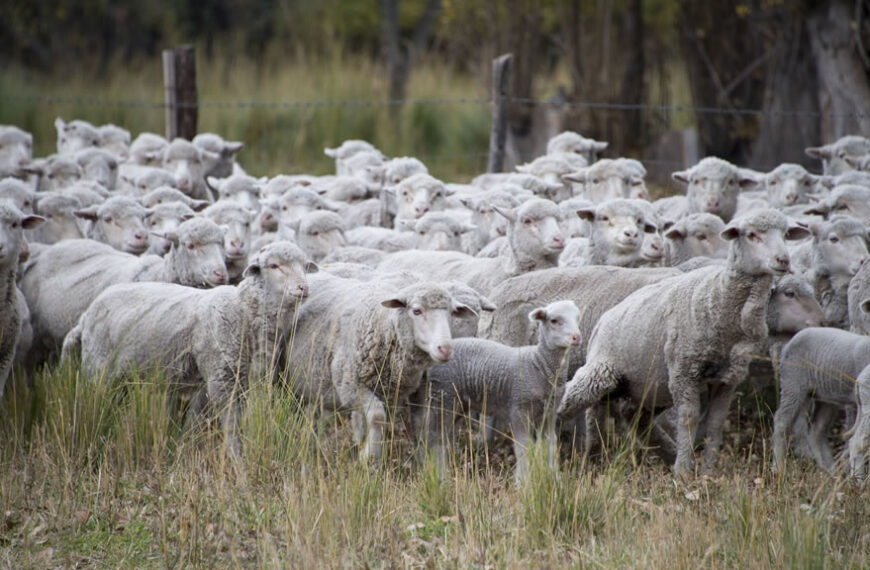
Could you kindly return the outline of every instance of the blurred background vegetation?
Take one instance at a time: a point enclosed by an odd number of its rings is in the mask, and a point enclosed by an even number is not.
[[[418,155],[442,178],[463,178],[485,170],[490,114],[488,100],[492,58],[507,51],[515,54],[509,153],[512,162],[523,162],[542,152],[547,137],[565,128],[611,142],[610,155],[636,156],[670,171],[686,160],[683,142],[697,139],[697,154],[713,154],[762,170],[783,161],[806,162],[802,147],[822,143],[850,132],[870,132],[867,46],[870,42],[870,0],[743,0],[736,2],[698,2],[691,0],[329,0],[310,2],[299,0],[42,0],[35,2],[4,0],[0,25],[0,124],[15,124],[34,133],[37,154],[49,154],[54,147],[53,119],[58,116],[119,124],[134,132],[163,132],[161,49],[186,42],[197,46],[200,131],[212,131],[248,145],[239,160],[253,173],[329,172],[332,166],[321,150],[349,138],[369,139],[391,156]],[[676,136],[689,128],[697,137]],[[385,104],[390,100],[410,100],[403,104]]]

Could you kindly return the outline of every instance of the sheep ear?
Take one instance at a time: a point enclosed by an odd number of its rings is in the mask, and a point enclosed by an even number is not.
[[[589,222],[594,222],[596,215],[596,208],[593,206],[577,209],[576,212],[579,218]]]
[[[163,233],[155,232],[149,232],[150,234],[164,239],[171,242],[174,246],[178,246],[180,241],[177,232],[167,232]]]
[[[665,231],[664,236],[665,238],[673,240],[678,240],[686,238],[686,233],[684,227],[680,224],[673,224]]]
[[[23,229],[33,229],[40,226],[46,221],[44,217],[36,215],[29,215],[22,218],[21,223]]]
[[[689,184],[689,173],[688,169],[683,171],[672,172],[672,179],[678,182],[685,184]]]
[[[579,171],[568,173],[561,176],[562,180],[584,184],[585,184],[586,180],[586,175],[585,171]]]
[[[243,277],[247,277],[261,273],[261,268],[259,264],[255,262],[248,265],[243,272]]]
[[[528,317],[530,321],[545,321],[547,318],[547,313],[545,308],[536,308],[529,313]]]
[[[866,299],[861,302],[859,306],[862,312],[869,313],[870,313],[870,299]]]
[[[383,307],[389,308],[393,308],[397,309],[402,308],[406,308],[408,303],[404,300],[396,298],[386,300],[381,303]]]
[[[785,240],[798,240],[803,239],[808,237],[812,234],[809,229],[799,224],[794,225],[789,227],[785,234]]]
[[[66,124],[61,117],[57,117],[54,123],[54,125],[58,133],[59,134],[63,132],[66,128]]]
[[[205,166],[205,170],[208,171],[216,165],[220,159],[220,155],[217,153],[202,149],[199,149],[201,154],[201,160]]]
[[[191,200],[189,205],[193,211],[198,212],[204,209],[210,205],[209,201],[203,200]]]
[[[471,232],[476,230],[478,228],[474,225],[464,225],[459,230],[461,234],[463,234]]]
[[[819,215],[826,218],[830,211],[829,207],[825,202],[820,202],[809,208],[806,208],[803,212],[804,214],[813,215]]]
[[[462,205],[469,209],[474,210],[474,202],[472,198],[468,197],[462,197],[458,199]]]
[[[471,318],[479,316],[475,311],[466,305],[457,303],[454,306],[451,312],[452,316],[459,318]]]
[[[822,146],[818,147],[809,147],[805,148],[805,153],[809,156],[813,158],[822,159],[820,160],[830,159],[832,155],[830,147],[826,146]]]
[[[736,225],[730,224],[720,232],[720,237],[726,241],[730,241],[736,239],[740,236],[740,229]]]
[[[398,225],[402,228],[406,230],[411,230],[411,231],[415,230],[416,220],[398,219]]]
[[[183,214],[180,219],[183,222],[194,218],[195,216],[195,214]]]
[[[480,294],[479,299],[480,307],[482,311],[486,311],[491,312],[497,310],[497,306],[491,301],[487,298],[481,295]]]
[[[320,268],[317,264],[311,261],[306,261],[303,268],[305,272],[310,274],[319,272]]]
[[[608,142],[598,141],[593,141],[591,147],[596,151],[601,151],[605,150],[608,146],[609,144]]]
[[[326,156],[333,158],[336,158],[338,149],[328,148],[324,148],[324,152]]]
[[[244,147],[244,142],[227,142],[222,151],[223,156],[231,156],[236,154],[241,151]]]
[[[216,190],[216,191],[220,192],[222,186],[225,180],[216,177],[208,176],[207,175],[206,180],[207,184]]]
[[[515,222],[517,218],[516,208],[510,209],[502,208],[504,207],[493,206],[493,209],[502,216],[512,222]]]
[[[663,225],[663,230],[666,231],[675,225],[675,222],[673,221],[666,221]]]
[[[748,169],[738,169],[738,184],[742,190],[753,189],[762,184],[764,179],[762,174],[751,171]]]
[[[77,217],[95,222],[98,218],[98,206],[91,206],[91,207],[79,210],[76,210],[72,213]]]

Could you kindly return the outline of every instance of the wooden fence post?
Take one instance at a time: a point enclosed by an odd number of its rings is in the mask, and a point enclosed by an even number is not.
[[[198,106],[198,99],[196,83],[195,51],[192,45],[185,45],[162,51],[163,61],[165,96],[165,112],[166,138],[171,141],[178,136],[190,140],[197,134]]]
[[[511,70],[512,54],[508,53],[500,56],[493,60],[492,111],[492,120],[487,173],[502,172],[504,167],[505,151],[508,123],[508,113],[510,101]]]

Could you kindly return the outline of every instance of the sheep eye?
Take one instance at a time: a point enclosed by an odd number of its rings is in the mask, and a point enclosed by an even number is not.
[[[550,320],[550,323],[555,326],[560,324],[560,320],[556,318]]]
[[[697,240],[701,241],[705,241],[707,238],[707,236],[703,234],[697,234],[696,237]]]
[[[286,206],[282,206],[281,209],[283,211],[287,211],[288,209],[288,207]]]
[[[278,264],[273,263],[268,265],[268,268],[271,269],[275,270],[279,268]]]
[[[846,204],[841,204],[836,207],[836,210],[843,211],[847,211],[850,209],[848,205]]]
[[[422,315],[423,311],[420,309],[418,308],[416,308],[412,310],[413,315],[418,316]]]
[[[609,216],[601,216],[600,219],[600,221],[604,222],[608,222],[609,220]]]
[[[770,185],[773,186],[777,185],[778,181],[775,179],[769,182]]]
[[[316,236],[314,237],[319,236],[320,232],[316,230],[315,230],[309,233],[311,234],[309,235]]]
[[[459,231],[455,231],[454,234],[455,237],[459,237],[460,236],[460,232]]]
[[[51,219],[53,217],[52,214],[43,214],[44,217],[48,219]]]
[[[595,178],[592,181],[593,184],[599,184],[600,180],[601,179]]]
[[[187,249],[191,250],[195,249],[195,245],[192,243],[188,243],[186,247],[187,247]]]
[[[829,241],[832,243],[838,243],[840,240],[838,236],[834,235],[832,235],[831,237],[830,235]]]
[[[760,242],[761,240],[760,236],[757,233],[753,232],[749,232],[751,233],[747,234],[747,239],[748,239],[755,242]]]
[[[426,235],[426,231],[425,230],[421,230],[418,232],[420,236]]]
[[[530,218],[524,218],[521,222],[525,225],[531,225],[533,222],[534,221]]]
[[[787,290],[783,293],[785,297],[790,298],[794,298],[795,294],[794,291],[790,290]]]
[[[30,201],[25,201],[24,204],[25,207],[30,207],[31,203]]]
[[[103,218],[103,221],[106,223],[110,223],[112,222],[112,218],[111,216],[107,216]]]
[[[17,229],[19,224],[17,223],[19,222],[13,222],[11,226],[13,229]]]

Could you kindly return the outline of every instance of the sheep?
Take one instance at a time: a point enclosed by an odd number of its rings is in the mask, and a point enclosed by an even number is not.
[[[16,275],[19,262],[19,257],[24,241],[24,230],[33,229],[42,223],[43,218],[33,215],[25,215],[10,202],[0,200],[0,401],[3,396],[6,382],[11,370],[21,331],[22,309],[16,284]]]
[[[33,214],[37,195],[35,191],[26,183],[15,178],[4,178],[0,180],[0,200],[5,200],[10,201],[25,215]]]
[[[281,196],[279,200],[279,224],[289,228],[295,229],[304,215],[316,210],[322,210],[333,211],[337,210],[336,206],[329,203],[318,195],[312,190],[308,188],[300,186],[296,186],[285,191]]]
[[[224,258],[222,230],[208,219],[195,218],[181,223],[176,231],[164,236],[173,243],[166,257],[147,255],[141,257],[118,251],[105,244],[89,240],[67,240],[39,249],[35,248],[30,261],[23,268],[19,283],[31,310],[34,335],[34,361],[50,357],[62,342],[64,337],[95,297],[110,285],[126,282],[147,281],[166,281],[194,287],[223,285],[228,281]]]
[[[66,123],[59,116],[54,123],[57,133],[57,148],[58,154],[70,154],[82,149],[96,147],[100,147],[100,135],[96,127],[86,121],[78,120],[74,120]]]
[[[640,163],[626,159],[603,159],[587,167],[567,174],[562,179],[571,182],[575,182],[581,185],[580,191],[573,194],[597,204],[611,199],[630,198],[647,198],[648,194],[642,177],[647,173]]]
[[[826,328],[808,328],[796,334],[783,348],[779,365],[780,402],[774,418],[773,449],[774,453],[773,466],[776,471],[784,470],[788,436],[799,415],[805,413],[812,400],[814,408],[808,442],[813,457],[821,468],[830,471],[834,468],[833,454],[826,433],[837,410],[856,405],[858,393],[856,380],[860,383],[862,372],[870,362],[870,338],[838,329]]]
[[[384,189],[384,193],[392,195],[396,203],[396,209],[394,219],[394,229],[403,230],[403,220],[411,220],[418,219],[430,211],[443,211],[446,206],[445,198],[450,193],[442,182],[426,174],[419,173],[406,178],[396,186]]]
[[[437,362],[447,362],[452,354],[449,315],[472,315],[467,306],[454,302],[444,288],[433,283],[425,282],[399,287],[383,280],[363,281],[332,276],[323,276],[311,282],[313,293],[298,315],[295,331],[287,350],[288,371],[285,380],[292,391],[305,401],[331,409],[342,408],[351,409],[355,443],[362,445],[360,459],[375,460],[381,457],[387,414],[387,405],[404,407],[407,397],[419,387],[424,372]]]
[[[815,192],[821,181],[821,177],[808,173],[800,164],[783,163],[763,177],[763,185],[767,193],[767,197],[770,207],[777,208],[799,204],[808,203],[810,195]]]
[[[722,232],[722,238],[731,242],[727,267],[713,266],[677,276],[643,288],[630,295],[600,318],[589,342],[585,363],[566,386],[558,414],[563,417],[598,403],[602,397],[619,386],[624,386],[634,402],[646,410],[675,406],[678,417],[677,445],[674,471],[684,476],[694,471],[693,449],[700,410],[700,391],[708,385],[711,391],[707,422],[708,430],[705,467],[710,470],[714,466],[722,436],[723,425],[737,384],[746,377],[751,354],[768,333],[765,319],[773,278],[789,271],[789,257],[783,239],[799,239],[808,235],[808,230],[799,226],[789,227],[788,219],[778,211],[767,209],[731,221]],[[625,334],[632,330],[643,331],[639,334]]]
[[[569,131],[565,131],[549,139],[547,146],[547,154],[562,153],[575,153],[584,157],[588,164],[593,164],[598,160],[600,152],[607,148],[609,143],[586,138],[575,132]]]
[[[641,254],[644,234],[656,232],[657,228],[653,221],[647,218],[651,211],[635,200],[613,199],[597,205],[578,209],[576,215],[590,223],[590,242],[586,262],[592,265],[611,265],[627,267],[638,266],[644,261]]]
[[[130,163],[146,166],[162,166],[164,152],[169,143],[165,138],[154,133],[144,132],[139,134],[130,146]]]
[[[178,189],[192,198],[214,202],[213,198],[208,190],[205,180],[206,173],[210,171],[219,160],[219,156],[207,150],[201,149],[184,139],[176,138],[164,148],[162,155],[162,167],[173,175],[177,183]]]
[[[344,223],[342,217],[331,211],[315,211],[305,215],[300,221],[296,237],[296,243],[314,262],[319,262],[334,249],[346,245],[347,241],[344,232]]]
[[[489,190],[474,195],[461,198],[461,203],[471,211],[471,224],[476,228],[472,231],[465,234],[462,251],[473,255],[480,251],[486,244],[499,237],[506,236],[509,220],[496,212],[495,208],[500,208],[506,210],[516,207],[519,203],[513,196],[502,190]]]
[[[261,185],[262,181],[258,179],[245,175],[234,175],[227,178],[221,179],[213,177],[207,177],[207,181],[210,187],[217,193],[218,201],[229,201],[236,202],[255,214],[259,211],[260,207]]]
[[[138,201],[146,208],[153,208],[160,204],[174,202],[178,202],[182,203],[195,211],[201,211],[211,203],[205,200],[198,200],[194,199],[174,188],[166,186],[160,186],[148,192],[141,197]]]
[[[141,197],[153,190],[162,187],[168,187],[174,189],[177,183],[173,175],[161,168],[150,166],[144,166],[127,163],[123,163],[119,170],[118,183],[117,190],[127,195]],[[185,198],[192,199],[185,195]]]
[[[32,162],[32,135],[14,126],[0,125],[0,178],[8,176],[22,177],[26,175],[23,169]]]
[[[101,204],[79,209],[74,212],[77,217],[91,222],[86,234],[88,238],[106,243],[119,250],[135,254],[143,253],[149,246],[148,233],[144,225],[144,219],[149,215],[150,211],[128,197],[116,196],[107,200]]]
[[[107,382],[112,382],[126,373],[159,370],[176,387],[189,390],[203,385],[210,405],[219,413],[228,450],[236,457],[240,455],[239,425],[244,393],[249,382],[269,380],[275,369],[275,351],[282,345],[292,326],[294,313],[309,292],[305,274],[318,270],[297,247],[288,242],[275,242],[254,254],[239,285],[200,290],[169,283],[131,283],[115,285],[101,292],[64,340],[64,356],[68,358],[80,348],[83,369],[91,374],[105,374]]]
[[[809,147],[804,150],[808,156],[819,159],[823,161],[823,175],[836,176],[851,169],[845,158],[851,156],[860,156],[870,153],[870,140],[862,136],[849,135],[842,137],[833,143],[817,147]]]
[[[870,298],[870,263],[864,263],[850,281],[847,290],[847,300],[849,323],[849,330],[854,333],[865,335],[870,335],[870,315],[861,309],[861,304],[865,299]]]
[[[730,221],[736,210],[738,195],[742,187],[746,187],[756,184],[756,179],[727,161],[714,157],[706,157],[689,169],[672,173],[672,178],[688,186],[686,196],[688,200],[690,213],[705,212],[719,215],[726,223]]]
[[[325,148],[323,153],[327,156],[335,159],[336,169],[336,175],[342,175],[347,174],[343,163],[355,155],[364,152],[381,154],[373,144],[363,140],[345,140],[339,147],[333,148]]]
[[[39,193],[36,202],[36,210],[46,221],[35,229],[29,231],[27,235],[29,241],[44,244],[52,244],[65,239],[76,239],[85,237],[78,219],[74,213],[81,208],[81,202],[76,197],[54,192],[48,193]]]
[[[118,177],[118,160],[116,156],[108,151],[100,148],[91,148],[77,151],[74,155],[75,160],[82,169],[82,178],[88,180],[92,180],[99,183],[108,190],[112,191],[116,189]]]
[[[565,241],[558,224],[559,211],[557,206],[551,201],[534,198],[511,210],[497,210],[512,222],[507,236],[510,246],[509,255],[496,258],[476,258],[457,252],[429,252],[403,251],[390,254],[379,264],[379,268],[387,270],[399,270],[403,269],[420,272],[429,278],[439,280],[457,280],[465,282],[485,295],[503,280],[517,274],[537,269],[556,266],[559,254],[564,247]]]
[[[41,192],[63,189],[83,179],[83,170],[75,160],[69,156],[55,155],[46,159],[42,159],[35,161],[28,167],[28,171],[32,171],[38,175],[37,190]]]
[[[176,231],[179,225],[185,221],[193,218],[195,214],[193,210],[181,202],[166,202],[154,206],[146,219],[146,225],[151,235],[149,240],[150,244],[147,253],[163,256],[170,252],[172,241],[163,237]]]
[[[573,301],[558,301],[530,311],[528,319],[539,324],[539,337],[536,345],[515,348],[489,340],[476,338],[456,339],[452,342],[453,352],[450,362],[434,366],[427,371],[427,383],[412,398],[412,415],[415,431],[427,450],[435,456],[442,478],[446,465],[442,447],[451,448],[455,442],[454,427],[458,414],[480,413],[509,426],[513,439],[513,446],[516,457],[516,483],[522,483],[528,476],[528,446],[530,438],[539,430],[548,443],[548,461],[552,469],[557,461],[557,442],[554,419],[557,391],[567,380],[564,363],[567,352],[580,344],[580,332],[578,325],[580,311]]]
[[[652,203],[653,210],[663,229],[666,229],[680,219],[690,214],[691,207],[688,198],[684,196],[677,195],[659,199]]]
[[[825,320],[828,325],[844,329],[849,327],[848,290],[850,282],[870,255],[867,248],[868,230],[862,222],[850,216],[835,216],[829,220],[811,225],[813,238],[811,242],[803,243],[792,249],[795,271],[804,271],[810,281],[825,313]]]
[[[675,267],[695,257],[704,257],[718,259],[723,259],[727,257],[728,243],[719,236],[726,225],[718,216],[707,213],[695,213],[678,220],[664,232],[665,246],[665,265]]]
[[[211,153],[217,157],[217,159],[212,167],[205,172],[205,175],[217,178],[225,178],[238,173],[238,166],[236,162],[236,156],[244,147],[244,143],[227,141],[218,135],[211,133],[200,133],[193,138],[191,142],[195,146]]]
[[[126,160],[130,156],[131,135],[129,131],[123,128],[113,124],[107,124],[97,127],[100,141],[99,146],[118,157],[122,160]]]
[[[841,185],[833,188],[829,195],[817,203],[804,209],[804,214],[826,216],[840,214],[853,216],[859,219],[865,224],[870,223],[870,188],[857,185]]]
[[[364,151],[354,155],[344,161],[344,171],[347,176],[355,177],[363,181],[371,194],[378,194],[384,186],[386,168],[383,157],[378,151]]]
[[[557,184],[562,186],[552,194],[551,199],[557,202],[572,197],[570,184],[563,178],[577,170],[576,167],[563,156],[543,155],[533,161],[526,164],[517,166],[516,169],[519,173],[530,174],[542,179],[554,186]]]
[[[489,173],[478,176],[472,180],[472,185],[485,190],[501,190],[509,193],[518,200],[523,200],[535,196],[542,197],[549,199],[564,192],[565,186],[564,181],[549,182],[532,174],[516,173]]]
[[[241,277],[246,266],[251,243],[251,223],[254,215],[239,203],[227,201],[220,201],[203,210],[202,215],[222,227],[224,234],[224,247],[230,283],[236,283]]]
[[[387,256],[386,252],[377,249],[360,246],[350,246],[337,248],[323,258],[322,263],[327,266],[333,263],[351,263],[369,266],[373,269]]]
[[[368,183],[363,179],[347,175],[349,176],[337,176],[319,180],[313,186],[314,191],[319,195],[329,200],[333,201],[349,203],[360,201],[371,197],[371,189]]]

